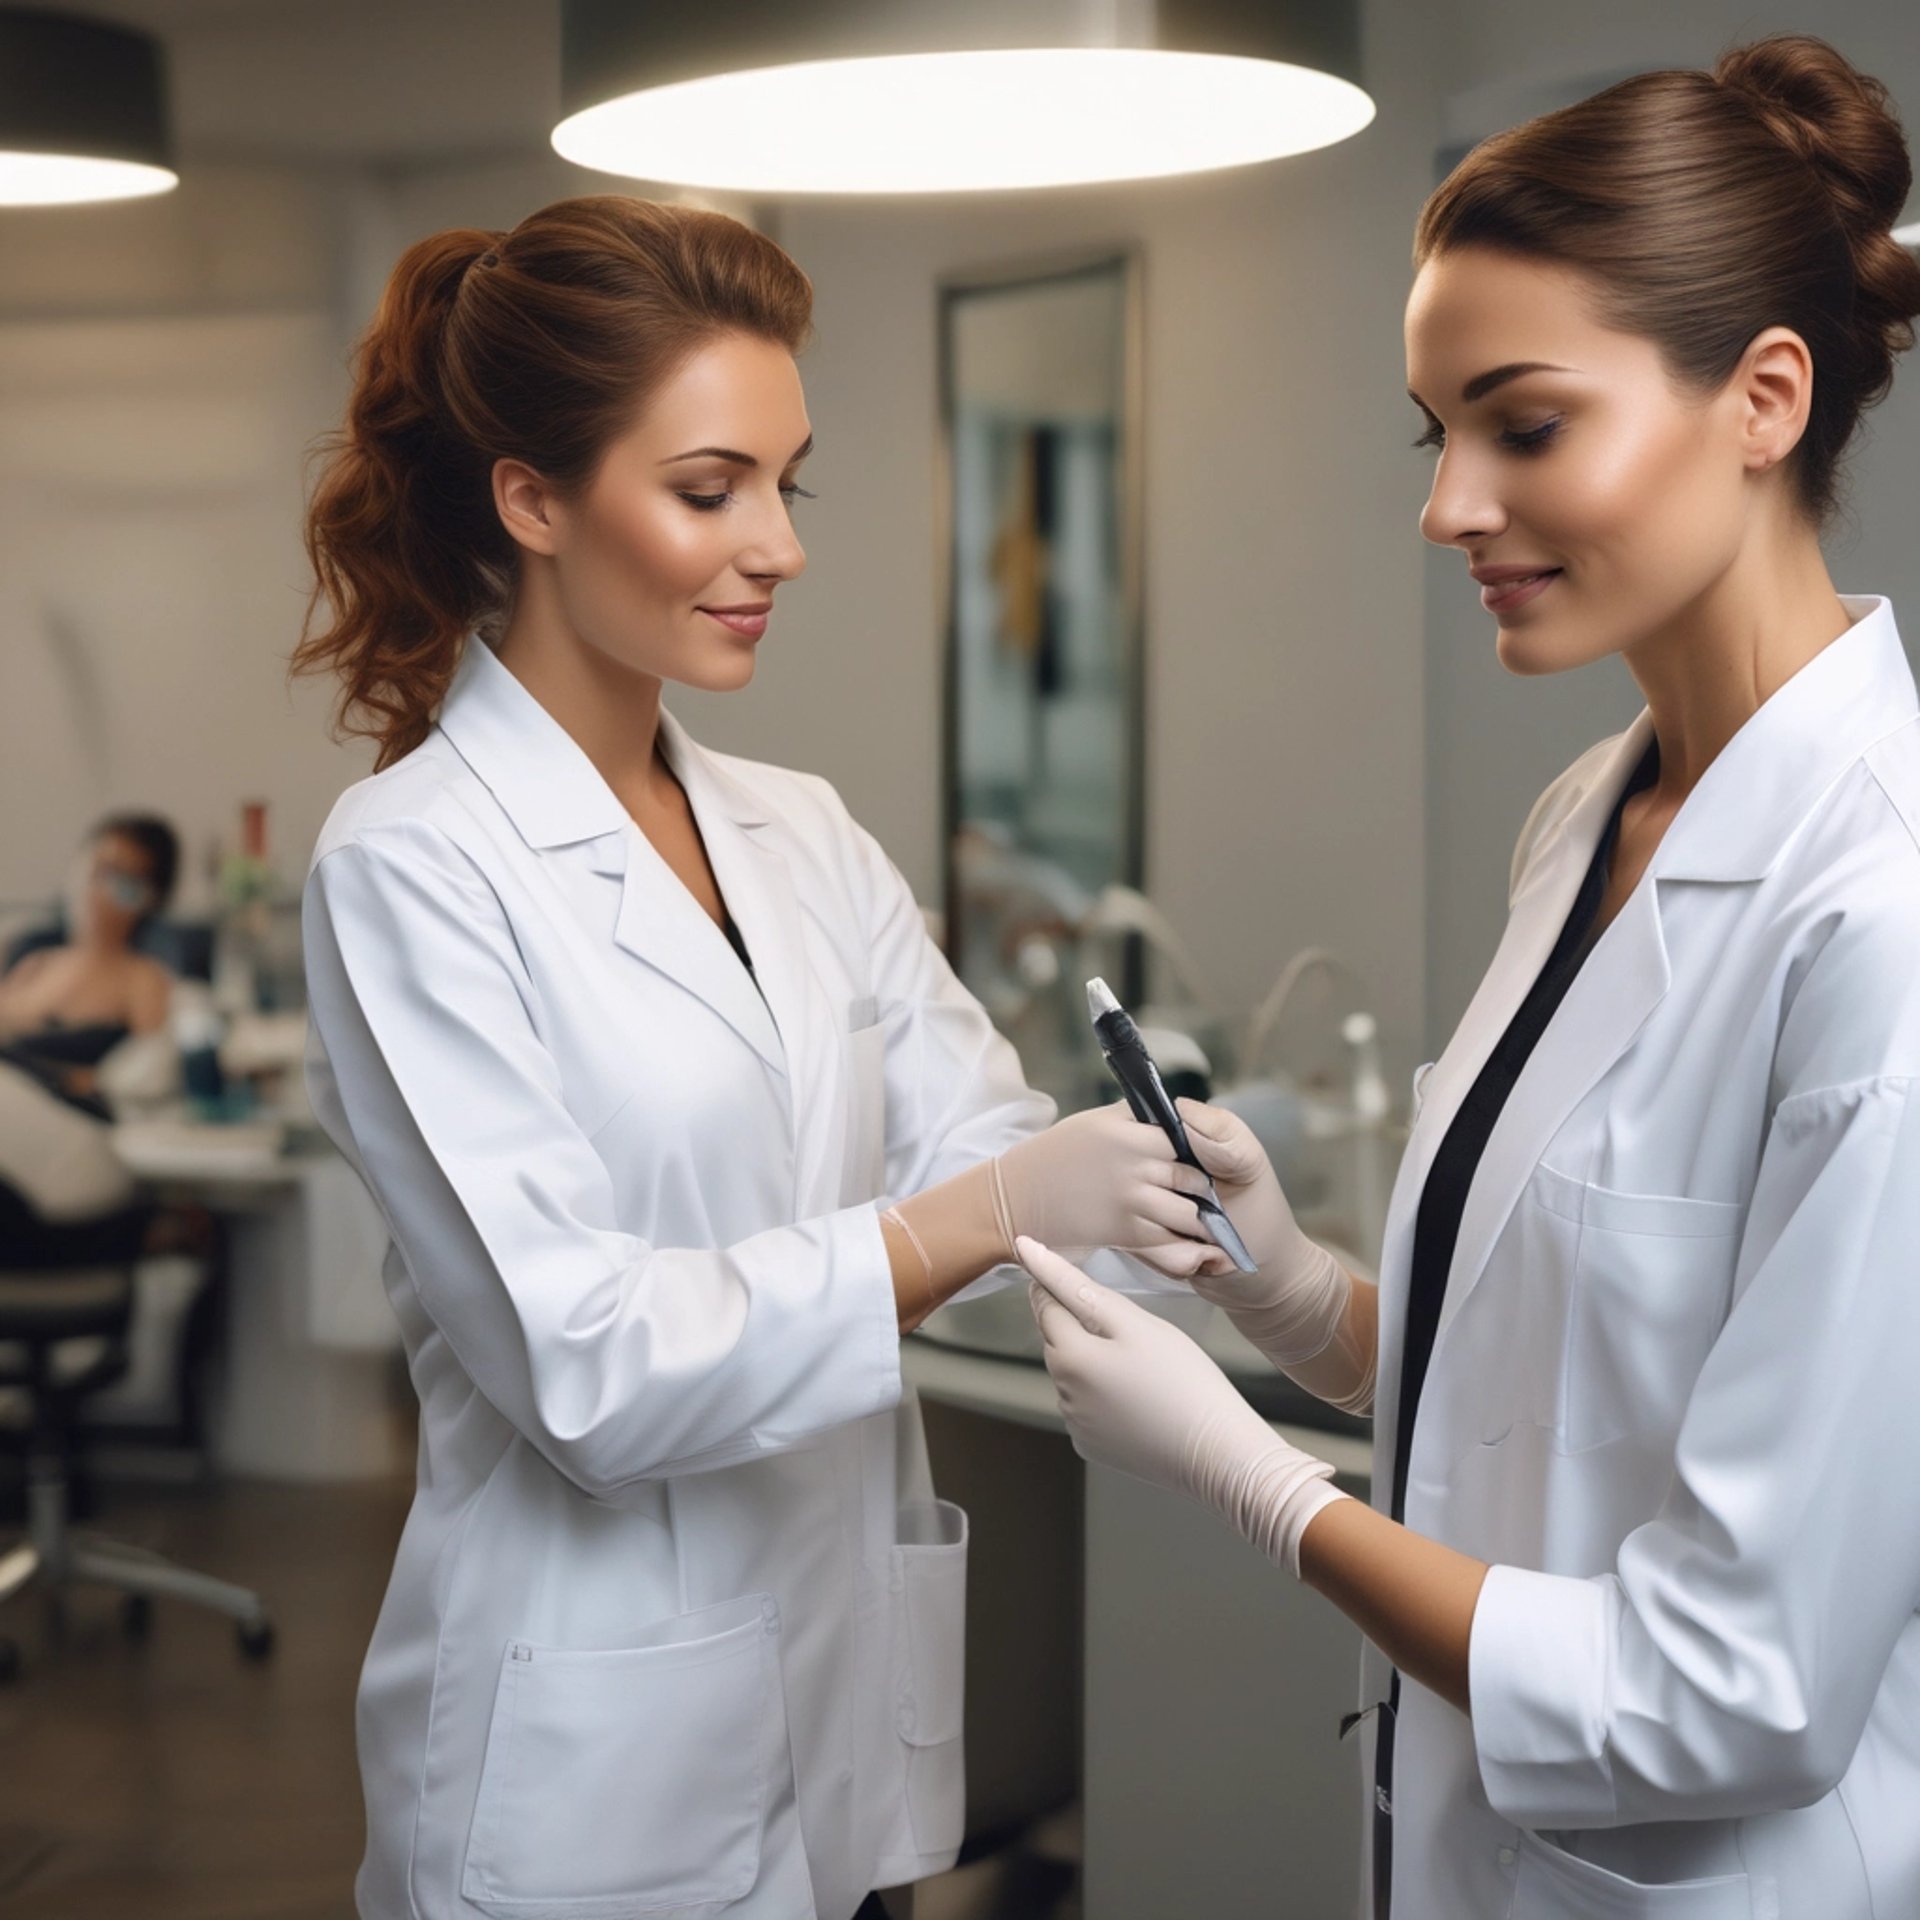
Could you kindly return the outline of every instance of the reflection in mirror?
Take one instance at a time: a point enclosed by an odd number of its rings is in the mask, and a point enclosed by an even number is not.
[[[1055,271],[950,284],[942,294],[942,358],[949,512],[946,764],[948,948],[961,975],[1020,1049],[1030,1078],[1070,1107],[1113,1097],[1090,1043],[1084,1001],[1085,974],[1103,971],[1125,999],[1139,997],[1138,940],[1101,934],[1103,890],[1141,885],[1142,796],[1135,375],[1135,264],[1112,257]]]

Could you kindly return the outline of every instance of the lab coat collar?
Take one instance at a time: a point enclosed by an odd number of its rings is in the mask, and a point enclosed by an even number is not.
[[[1701,776],[1664,834],[1648,870],[1654,881],[1751,882],[1766,877],[1821,796],[1869,747],[1913,718],[1920,705],[1889,601],[1883,597],[1842,595],[1841,602],[1853,623],[1787,681],[1750,717]],[[1542,861],[1559,852],[1557,838],[1582,851],[1581,871],[1627,778],[1654,735],[1646,710],[1603,758],[1587,791],[1536,854]]]
[[[470,635],[437,722],[472,770],[492,792],[529,846],[541,850],[623,833],[630,820],[625,808],[578,744],[480,637]],[[684,729],[663,709],[659,724],[666,758],[701,813],[700,799],[741,826],[766,826],[769,810],[747,787],[688,737]]]
[[[750,978],[721,932],[656,852],[583,750],[478,636],[472,636],[445,700],[438,724],[532,849],[546,851],[583,843],[592,870],[622,883],[613,937],[619,947],[674,980],[724,1019],[774,1072],[789,1071],[782,1035],[793,1031],[801,1012],[788,976],[787,955],[801,952],[791,878],[779,853],[753,837],[772,817],[764,802],[662,710],[660,747],[688,796],[721,892],[754,960],[756,975]]]
[[[499,803],[530,848],[545,850],[619,831],[627,821],[626,811],[579,745],[477,635],[470,636],[438,717],[438,726]]]

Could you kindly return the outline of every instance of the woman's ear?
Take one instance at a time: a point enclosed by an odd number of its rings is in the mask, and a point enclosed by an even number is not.
[[[563,534],[559,498],[544,478],[524,462],[511,459],[496,460],[492,470],[492,489],[497,512],[505,530],[521,549],[549,556],[557,551]]]
[[[1749,344],[1735,378],[1741,408],[1740,425],[1745,462],[1750,470],[1762,471],[1780,464],[1792,451],[1805,431],[1813,389],[1813,363],[1804,339],[1792,329],[1777,326],[1765,329]]]

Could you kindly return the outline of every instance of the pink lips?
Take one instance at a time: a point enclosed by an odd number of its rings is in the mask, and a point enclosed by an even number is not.
[[[751,639],[757,639],[763,636],[768,626],[770,606],[762,606],[755,608],[734,608],[730,609],[700,608],[701,611],[734,634]]]
[[[1480,595],[1483,605],[1488,611],[1507,612],[1526,604],[1534,599],[1559,577],[1558,570],[1548,570],[1536,574],[1486,580]]]

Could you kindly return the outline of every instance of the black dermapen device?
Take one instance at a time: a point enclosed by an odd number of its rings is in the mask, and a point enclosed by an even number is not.
[[[1181,1162],[1205,1174],[1205,1169],[1192,1150],[1186,1131],[1153,1059],[1142,1042],[1137,1027],[1101,978],[1096,978],[1087,985],[1089,1010],[1107,1065],[1119,1083],[1136,1120],[1161,1128]],[[1216,1197],[1209,1175],[1209,1194],[1195,1199],[1204,1232],[1227,1254],[1242,1273],[1256,1272],[1257,1265]]]

